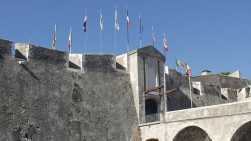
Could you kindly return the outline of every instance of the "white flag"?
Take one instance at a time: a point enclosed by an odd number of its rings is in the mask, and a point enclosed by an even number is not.
[[[114,25],[115,27],[115,31],[119,32],[120,28],[119,26],[118,13],[116,8],[115,10],[114,21],[115,21]]]
[[[103,31],[104,27],[104,20],[101,12],[100,14],[100,27],[101,33]]]
[[[52,49],[56,49],[56,39],[57,41],[56,36],[56,23],[54,29],[54,30],[52,34],[53,38],[52,41]]]
[[[72,31],[71,29],[69,34],[68,45],[69,51],[71,54],[72,42]]]
[[[163,42],[163,46],[166,51],[168,51],[168,42],[166,32],[164,35]]]

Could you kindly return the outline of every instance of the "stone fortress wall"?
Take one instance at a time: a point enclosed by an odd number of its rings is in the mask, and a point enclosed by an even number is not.
[[[22,48],[24,52],[20,49],[14,50],[12,41],[0,40],[0,135],[0,141],[21,141],[25,140],[40,141],[127,141],[134,138],[138,138],[137,119],[130,82],[129,74],[124,71],[121,71],[115,68],[115,61],[113,55],[80,55],[81,69],[77,69],[73,67],[69,68],[69,55],[65,52],[39,47],[32,45],[26,45]]]

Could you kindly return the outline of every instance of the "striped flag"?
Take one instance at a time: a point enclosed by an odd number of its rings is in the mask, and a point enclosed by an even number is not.
[[[168,42],[166,33],[165,32],[163,39],[163,46],[166,52],[167,50],[168,52]]]
[[[70,31],[68,41],[68,48],[70,53],[71,53],[72,43],[72,29],[70,29]]]
[[[186,73],[190,78],[192,75],[192,70],[190,66],[188,64],[186,67]]]
[[[52,34],[53,37],[52,42],[52,49],[56,49],[56,23],[54,29],[54,30]]]
[[[100,16],[100,24],[99,22],[100,26],[100,31],[102,32],[104,28],[104,21],[103,16],[101,11]]]
[[[192,76],[192,70],[190,66],[186,63],[183,62],[179,60],[176,60],[176,66],[182,68],[186,74],[186,75],[191,76]]]
[[[88,17],[86,16],[85,15],[83,22],[83,28],[84,32],[87,32],[87,21]]]
[[[114,22],[115,31],[118,32],[119,32],[120,28],[119,24],[118,15],[117,9],[115,9],[114,21],[115,23]]]

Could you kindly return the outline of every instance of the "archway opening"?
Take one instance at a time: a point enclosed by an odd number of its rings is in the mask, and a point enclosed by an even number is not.
[[[211,139],[206,132],[202,129],[198,127],[194,126],[190,126],[190,127],[185,128],[178,133],[175,137],[173,141],[212,141]]]
[[[145,140],[148,141],[160,141],[157,139],[147,139],[149,140]]]
[[[251,121],[247,123],[242,126],[236,131],[231,140],[232,141],[251,141]]]

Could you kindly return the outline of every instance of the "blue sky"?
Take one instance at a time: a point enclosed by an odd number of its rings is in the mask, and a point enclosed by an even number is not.
[[[132,25],[130,31],[130,50],[139,47],[138,22],[138,16],[141,15],[144,26],[143,39],[143,45],[152,44],[151,36],[152,26],[154,26],[155,33],[157,37],[157,48],[162,49],[162,37],[164,32],[167,32],[170,50],[167,55],[167,63],[170,67],[175,68],[175,60],[180,59],[185,61],[192,67],[194,75],[198,75],[201,70],[206,69],[212,70],[213,72],[232,71],[239,69],[245,77],[251,78],[251,58],[250,54],[251,48],[251,1],[247,0],[144,0],[55,0],[2,0],[0,7],[0,38],[8,39],[18,42],[29,42],[46,47],[51,47],[51,33],[54,28],[54,24],[57,24],[57,47],[61,50],[67,50],[68,31],[71,25],[73,32],[73,52],[82,52],[86,50],[90,53],[114,53],[119,54],[126,51],[126,46],[125,9],[128,8]],[[114,23],[113,19],[115,6],[117,7],[119,16],[121,30],[116,36],[116,41],[117,45],[114,49]],[[99,10],[102,9],[104,19],[103,48],[101,51],[100,41],[99,24]],[[88,35],[84,34],[82,27],[82,21],[86,10],[88,17]]]

